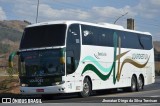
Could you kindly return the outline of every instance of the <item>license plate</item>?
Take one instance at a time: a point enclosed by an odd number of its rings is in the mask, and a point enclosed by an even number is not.
[[[44,92],[44,89],[36,89],[36,92]]]

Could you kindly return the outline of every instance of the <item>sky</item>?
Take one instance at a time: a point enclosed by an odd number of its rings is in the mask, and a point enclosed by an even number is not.
[[[113,24],[116,20],[119,17],[126,13],[129,13],[119,19],[116,23],[118,25],[122,25],[125,29],[127,24],[126,22],[127,18],[133,18],[135,21],[135,30],[147,32],[150,32],[153,36],[153,40],[156,41],[160,41],[160,9],[160,0],[39,0],[39,9],[38,22],[50,21],[61,20],[73,20],[89,22],[98,23],[104,22]],[[36,18],[37,6],[38,0],[0,0],[0,20],[26,20],[32,23],[36,23]]]

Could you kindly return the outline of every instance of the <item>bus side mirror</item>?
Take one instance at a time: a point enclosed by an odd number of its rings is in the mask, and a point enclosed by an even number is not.
[[[9,68],[13,68],[13,60],[16,54],[17,56],[18,54],[17,50],[16,52],[12,52],[9,56],[8,62]]]

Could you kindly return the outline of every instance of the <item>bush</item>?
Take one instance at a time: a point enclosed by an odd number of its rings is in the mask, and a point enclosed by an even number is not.
[[[12,79],[13,77],[14,72],[15,72],[14,68],[7,68],[7,72],[10,78]]]

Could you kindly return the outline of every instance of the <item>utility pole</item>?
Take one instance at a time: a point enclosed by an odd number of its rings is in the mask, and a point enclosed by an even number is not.
[[[128,14],[128,12],[126,12],[126,13],[122,15],[115,20],[114,24],[116,24],[117,21],[122,17]]]
[[[39,0],[38,1],[37,5],[37,9],[36,20],[36,24],[38,20],[38,16],[39,6]]]

